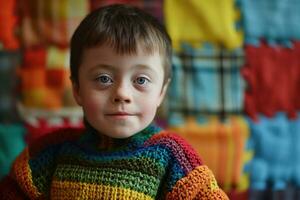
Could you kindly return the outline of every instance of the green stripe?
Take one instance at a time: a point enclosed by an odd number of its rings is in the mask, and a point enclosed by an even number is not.
[[[106,160],[101,161],[99,160],[88,160],[83,158],[85,157],[78,157],[72,156],[68,155],[70,156],[60,156],[58,160],[58,164],[63,163],[61,164],[75,165],[79,165],[83,167],[89,167],[112,168],[123,169],[131,171],[138,171],[144,174],[155,177],[156,178],[160,178],[164,173],[165,175],[165,166],[161,163],[152,158],[139,156],[141,157],[130,158],[115,160],[108,161]]]
[[[138,192],[141,192],[154,198],[160,185],[160,180],[152,176],[147,175],[140,172],[135,171],[131,171],[124,169],[101,168],[73,165],[59,165],[56,170],[54,175],[54,179],[58,181],[72,181],[86,183],[91,183],[107,185],[125,188],[134,190]]]

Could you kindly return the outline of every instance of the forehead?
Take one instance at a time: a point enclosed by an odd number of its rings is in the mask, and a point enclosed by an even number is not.
[[[140,68],[150,68],[160,73],[164,73],[162,57],[159,53],[159,51],[148,52],[138,46],[135,53],[125,53],[121,54],[116,52],[113,48],[107,45],[98,46],[87,48],[83,51],[82,62],[79,68],[92,68],[98,66],[111,66],[117,69],[126,69],[135,66],[140,66]]]

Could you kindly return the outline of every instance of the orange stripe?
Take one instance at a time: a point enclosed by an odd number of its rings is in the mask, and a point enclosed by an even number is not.
[[[203,165],[197,167],[193,170],[185,177],[179,180],[174,186],[172,191],[168,193],[166,199],[174,200],[175,199],[228,199],[228,198],[224,192],[220,189],[212,173],[207,166]]]
[[[20,185],[20,186],[25,193],[31,198],[29,199],[36,199],[39,197],[41,197],[41,193],[38,190],[34,185],[33,183],[31,171],[28,163],[29,161],[29,154],[28,147],[27,147],[16,160],[13,166],[13,168],[15,175],[16,180]]]

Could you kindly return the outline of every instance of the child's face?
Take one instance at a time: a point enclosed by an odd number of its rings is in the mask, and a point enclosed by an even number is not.
[[[158,107],[161,103],[166,92],[167,84],[163,85],[164,73],[161,56],[156,52],[149,56],[138,47],[137,54],[131,55],[119,55],[110,47],[106,45],[90,48],[85,50],[83,56],[82,63],[79,69],[79,85],[73,85],[74,96],[78,104],[83,108],[84,114],[87,120],[98,132],[114,138],[124,138],[129,137],[140,131],[149,125],[154,118]]]

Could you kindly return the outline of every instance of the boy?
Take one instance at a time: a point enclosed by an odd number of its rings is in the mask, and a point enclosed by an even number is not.
[[[76,102],[83,108],[86,130],[62,130],[40,139],[37,143],[30,145],[16,160],[10,174],[4,181],[1,196],[10,199],[26,198],[33,199],[182,199],[227,199],[226,195],[218,186],[210,170],[204,165],[193,149],[180,137],[159,128],[151,124],[166,92],[171,76],[171,40],[163,27],[152,17],[136,8],[124,5],[111,5],[99,9],[91,13],[84,19],[76,30],[71,41],[71,78],[73,86],[73,92]]]

